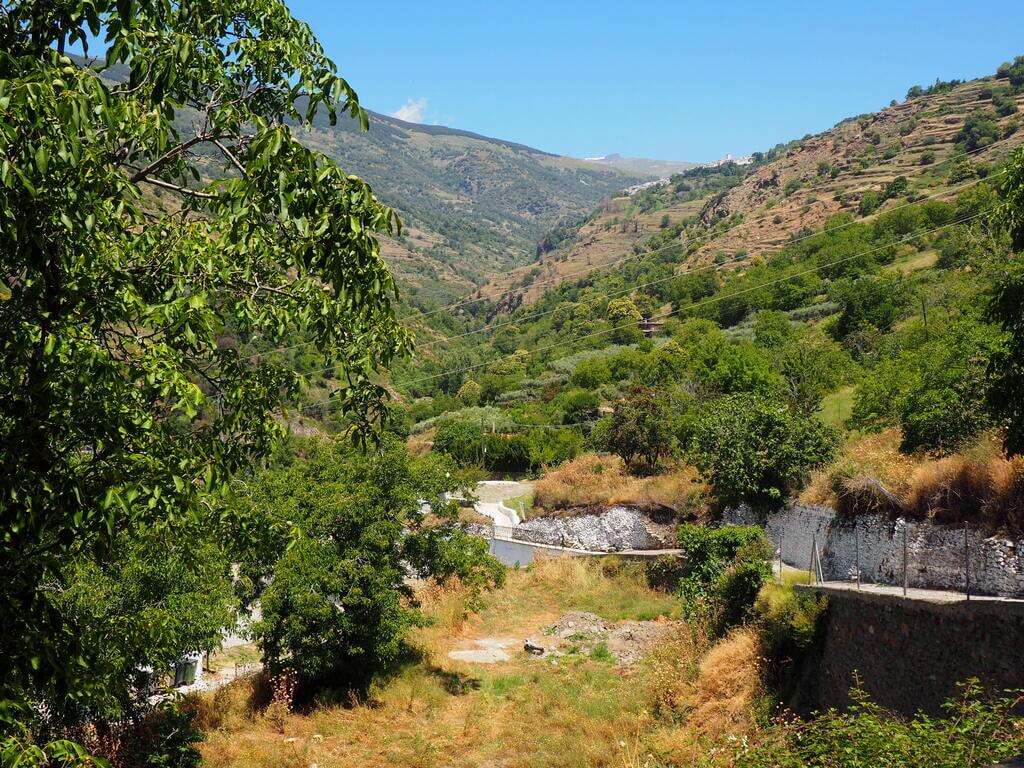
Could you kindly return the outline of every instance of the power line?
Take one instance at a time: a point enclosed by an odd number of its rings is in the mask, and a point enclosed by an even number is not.
[[[922,232],[911,234],[885,244],[829,262],[818,264],[810,268],[728,294],[713,296],[698,302],[652,317],[651,320],[663,320],[679,313],[754,291],[862,257],[966,222],[988,213],[992,209],[986,209]],[[443,377],[455,373],[462,373],[490,366],[502,360],[513,357],[514,353],[480,363],[448,370],[402,382],[406,386]],[[542,346],[525,352],[530,355],[604,335],[632,326],[632,324],[622,324],[577,337]],[[337,398],[332,397],[323,403],[305,407],[330,407],[331,402]]]

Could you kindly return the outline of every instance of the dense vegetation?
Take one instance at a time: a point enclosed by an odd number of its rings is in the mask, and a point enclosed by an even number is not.
[[[415,130],[386,120],[371,146],[334,127],[339,113],[366,123],[367,115],[308,29],[275,0],[170,4],[147,1],[0,4],[0,375],[3,455],[0,623],[0,754],[4,762],[101,764],[73,741],[86,739],[123,765],[195,765],[192,715],[152,694],[177,659],[214,649],[258,599],[263,613],[251,628],[279,699],[356,702],[382,676],[401,673],[410,635],[427,623],[408,578],[460,594],[459,623],[506,574],[456,519],[473,472],[540,472],[589,450],[608,452],[638,480],[692,464],[718,504],[779,505],[836,455],[843,429],[900,429],[903,451],[947,454],[993,430],[1010,456],[1023,452],[1024,280],[1024,151],[1004,169],[942,164],[948,182],[970,182],[949,202],[919,201],[903,175],[768,254],[717,255],[713,264],[693,267],[699,237],[725,233],[743,221],[740,213],[668,220],[622,264],[552,288],[527,308],[468,301],[452,313],[415,314],[422,358],[409,358],[413,338],[396,316],[396,289],[376,236],[387,236],[475,282],[481,277],[464,255],[507,266],[524,244],[557,251],[579,226],[540,236],[622,182],[619,174],[580,167],[499,141],[479,166],[466,148],[483,140],[447,129],[414,129],[442,141],[430,170],[379,162]],[[678,539],[690,556],[681,572],[666,574],[678,596],[651,596],[625,577],[630,595],[689,611],[696,627],[718,637],[759,617],[778,628],[779,649],[814,611],[804,605],[767,615],[757,604],[766,576],[766,542],[759,530],[682,527]],[[756,753],[783,764],[817,759],[813,745],[834,743],[839,725],[858,731],[857,754],[877,753],[879,728],[898,739],[905,729],[866,707],[848,717],[829,716]],[[741,183],[750,170],[729,165],[687,172],[634,198],[639,213],[721,196]],[[967,117],[955,140],[968,153],[1005,139],[1024,62],[1002,66],[991,106]],[[404,241],[397,218],[366,183],[335,165],[336,139],[430,235]],[[985,739],[1002,733],[1001,706],[968,711]],[[825,398],[854,390],[850,417],[823,424]],[[88,67],[65,51],[103,41],[106,61]],[[317,437],[280,443],[287,426],[310,424]],[[909,727],[943,741],[946,726],[920,720]],[[790,151],[782,145],[754,159],[760,168]],[[405,438],[433,447],[425,456],[411,457]],[[471,192],[473,206],[437,202]],[[428,295],[405,305],[438,310]],[[957,88],[940,82],[920,97]],[[417,194],[428,181],[439,194]]]
[[[148,687],[183,656],[215,648],[237,619],[230,564],[235,544],[255,545],[254,526],[268,522],[255,508],[227,510],[221,502],[236,477],[270,454],[283,430],[281,411],[301,389],[296,371],[248,352],[237,341],[279,345],[297,336],[315,346],[347,384],[336,403],[355,442],[366,447],[378,440],[386,395],[375,372],[408,349],[408,335],[394,316],[394,285],[374,235],[396,233],[397,219],[364,182],[298,140],[292,128],[348,114],[366,125],[365,113],[310,31],[273,0],[234,3],[4,3],[0,16],[0,242],[2,249],[0,320],[3,457],[0,646],[6,669],[0,685],[0,728],[5,760],[76,762],[89,759],[62,737],[88,736],[124,764],[188,764],[195,760],[191,733]],[[377,614],[379,635],[359,636],[322,626],[351,652],[359,645],[367,668],[387,657],[389,622],[408,622],[400,569],[358,570],[365,556],[406,559],[424,574],[468,578],[488,562],[478,545],[441,520],[429,531],[416,531],[416,517],[401,503],[439,493],[435,482],[409,468],[405,489],[376,508],[388,538],[330,539],[337,558],[317,582],[364,619]],[[308,676],[325,672],[274,629],[270,610],[265,635],[268,658],[283,648]],[[299,571],[316,544],[311,520],[282,561]],[[105,43],[106,62],[89,69],[65,55],[66,47]],[[183,109],[197,118],[186,130],[177,119]],[[404,448],[386,444],[395,462],[401,465]],[[103,77],[119,66],[127,77]]]

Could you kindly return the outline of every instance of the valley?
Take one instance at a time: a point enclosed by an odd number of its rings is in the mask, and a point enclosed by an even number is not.
[[[642,31],[597,6],[388,8],[389,23],[304,0],[312,26],[278,1],[0,3],[0,657],[0,768],[345,768],[349,766],[520,768],[864,768],[993,768],[1024,759],[1024,56],[998,61],[1024,17],[1012,5],[986,16],[888,8],[901,50],[874,50],[881,35],[825,6],[803,15],[664,6]],[[856,72],[811,68],[798,49],[813,42],[835,58],[856,52]],[[954,67],[972,75],[883,95],[895,83]],[[542,147],[434,124],[441,113]],[[333,59],[379,104],[405,104],[389,115],[368,111]],[[816,133],[847,106],[890,102]]]

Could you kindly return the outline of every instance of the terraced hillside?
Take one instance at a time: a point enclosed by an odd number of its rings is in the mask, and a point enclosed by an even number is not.
[[[537,299],[547,287],[622,260],[654,237],[657,245],[698,243],[684,266],[727,260],[744,261],[744,257],[777,250],[796,233],[819,227],[831,216],[843,210],[860,216],[885,207],[886,185],[904,176],[908,185],[897,196],[912,199],[954,191],[956,179],[969,180],[977,170],[1006,157],[1024,138],[1017,130],[1020,118],[999,94],[1006,82],[989,77],[954,86],[949,90],[918,96],[874,113],[842,121],[832,129],[755,156],[756,164],[737,170],[722,191],[692,170],[672,177],[669,183],[634,195],[605,200],[580,227],[548,234],[557,245],[537,263],[494,278],[483,290],[484,296],[505,296],[503,304],[511,307]],[[977,112],[990,120],[992,132],[976,147],[961,134],[965,122]],[[966,160],[970,164],[951,174],[951,165]],[[993,93],[1001,105],[998,113],[993,102]],[[1022,103],[1024,95],[1008,97]]]

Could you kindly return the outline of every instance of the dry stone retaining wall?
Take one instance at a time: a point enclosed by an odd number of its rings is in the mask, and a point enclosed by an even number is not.
[[[534,518],[512,528],[512,538],[520,541],[599,552],[611,552],[631,550],[657,549],[672,545],[642,511],[631,507],[614,506],[600,513],[559,518],[553,517]]]
[[[727,510],[723,517],[723,523],[763,525],[777,552],[781,546],[783,562],[795,567],[808,568],[813,542],[817,543],[825,580],[851,580],[856,577],[858,549],[861,579],[866,582],[903,584],[903,535],[906,528],[908,582],[910,587],[961,590],[965,587],[965,559],[969,558],[970,588],[973,593],[1024,598],[1024,542],[986,535],[976,531],[968,531],[966,554],[963,528],[939,526],[932,523],[865,515],[850,518],[841,516],[833,508],[792,503],[782,510],[764,515],[746,507]]]
[[[962,692],[959,684],[975,677],[985,689],[994,692],[1024,687],[1024,602],[977,599],[971,601],[939,602],[852,590],[831,589],[827,586],[810,588],[828,595],[828,607],[822,628],[822,644],[806,676],[808,709],[845,708],[850,702],[849,691],[857,684],[881,705],[910,716],[921,709],[936,716],[943,713],[942,703]]]

